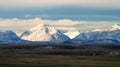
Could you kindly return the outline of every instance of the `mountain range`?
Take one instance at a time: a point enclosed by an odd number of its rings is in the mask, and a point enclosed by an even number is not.
[[[72,40],[77,41],[79,41],[79,43],[120,43],[120,25],[118,24],[114,25],[113,25],[111,29],[107,30],[99,30],[101,29],[97,30],[99,29],[96,30],[87,32],[81,33]]]
[[[55,43],[71,42],[75,41],[73,42],[78,43],[92,43],[90,44],[97,43],[120,43],[120,26],[119,24],[113,25],[111,29],[105,30],[98,29],[91,31],[84,32],[80,33],[79,31],[70,32],[64,33],[66,34],[60,33],[62,32],[58,30],[53,27],[51,27],[47,25],[40,24],[38,25],[35,27],[34,27],[27,31],[23,32],[21,36],[20,37],[15,34],[14,32],[10,31],[2,32],[1,30],[0,35],[0,43],[4,43],[8,42],[6,43],[15,42],[31,41],[35,41],[33,42],[37,41],[38,42],[43,41],[47,41]]]

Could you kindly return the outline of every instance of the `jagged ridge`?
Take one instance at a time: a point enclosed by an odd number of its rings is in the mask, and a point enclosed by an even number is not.
[[[73,40],[78,41],[81,43],[120,43],[120,25],[117,24],[117,25],[112,26],[112,29],[100,31],[89,31],[91,32],[82,33],[73,39]]]

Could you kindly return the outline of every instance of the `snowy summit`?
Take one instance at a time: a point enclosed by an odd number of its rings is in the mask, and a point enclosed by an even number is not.
[[[32,28],[28,31],[25,31],[21,36],[21,38],[26,40],[33,41],[45,41],[58,42],[64,42],[69,40],[69,37],[68,37],[60,32],[61,31],[56,30],[54,27],[50,27],[46,25],[40,24],[38,25],[37,26]]]
[[[112,26],[112,30],[120,29],[120,24],[116,24]]]

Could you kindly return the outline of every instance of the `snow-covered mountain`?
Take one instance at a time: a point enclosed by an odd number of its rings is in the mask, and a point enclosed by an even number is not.
[[[69,32],[63,33],[71,39],[75,38],[76,36],[80,34],[80,32],[78,31],[71,31]]]
[[[14,32],[10,31],[2,32],[0,30],[0,43],[4,43],[17,42],[21,42],[22,41]]]
[[[120,24],[117,24],[113,25],[111,30],[115,30],[120,29]]]
[[[34,27],[28,31],[25,31],[21,36],[21,38],[26,40],[33,41],[45,41],[58,42],[64,42],[69,40],[69,37],[68,37],[62,33],[58,30],[57,31],[54,27],[50,27],[46,25],[40,24],[38,25],[35,27]]]
[[[120,43],[120,25],[119,24],[117,24],[113,26],[112,25],[112,29],[106,30],[100,31],[102,30],[98,31],[93,31],[82,33],[73,39],[73,40],[78,41],[81,43]]]

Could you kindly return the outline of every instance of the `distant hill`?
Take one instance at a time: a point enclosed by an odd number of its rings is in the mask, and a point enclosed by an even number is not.
[[[24,40],[19,39],[21,38],[17,36],[14,32],[10,31],[8,31],[4,32],[0,31],[0,43],[7,43],[16,42],[20,42]]]

